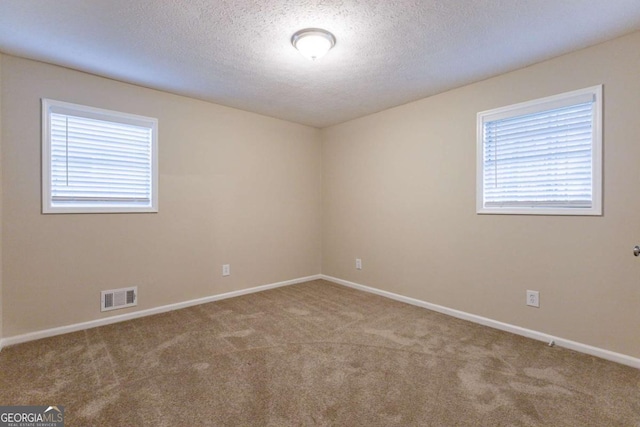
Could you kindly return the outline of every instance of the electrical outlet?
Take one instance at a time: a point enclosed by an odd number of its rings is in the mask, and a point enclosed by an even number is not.
[[[225,276],[230,276],[230,265],[228,264],[224,264],[222,267],[222,275]]]
[[[527,306],[538,307],[539,309],[539,291],[526,290],[526,304]]]
[[[362,270],[362,260],[358,258],[356,260],[356,269],[358,270]]]

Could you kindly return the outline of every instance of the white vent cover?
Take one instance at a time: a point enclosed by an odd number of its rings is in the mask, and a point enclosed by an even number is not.
[[[129,288],[125,288],[103,291],[101,293],[101,311],[106,311],[134,306],[137,306],[137,287],[131,287]]]

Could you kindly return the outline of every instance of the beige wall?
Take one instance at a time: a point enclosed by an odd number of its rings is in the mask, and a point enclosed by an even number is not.
[[[2,72],[3,172],[4,205],[2,245],[4,255],[3,312],[5,338],[25,333],[301,277],[320,273],[321,247],[321,140],[317,129],[118,82],[54,66],[4,55]],[[123,214],[41,215],[40,128],[40,101],[43,97],[159,118],[159,214]],[[139,287],[139,307],[102,314],[99,310],[100,290],[135,285]],[[232,276],[221,278],[221,264],[230,263]]]
[[[452,91],[323,130],[323,274],[363,284],[640,358],[640,258],[634,258],[630,249],[640,242],[640,32],[629,36]],[[594,85],[604,83],[604,217],[584,217],[475,215],[475,148],[476,112]],[[525,307],[525,289],[540,290],[541,308]],[[355,257],[363,258],[363,271],[354,269]]]
[[[3,137],[2,124],[2,86],[0,85],[0,340],[3,336],[3,301],[2,256],[2,238],[3,234],[2,229],[2,209],[3,205],[2,196],[2,144]],[[0,54],[0,83],[2,80],[2,69],[3,55]]]

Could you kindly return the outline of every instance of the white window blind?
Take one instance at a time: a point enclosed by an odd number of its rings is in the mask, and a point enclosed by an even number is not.
[[[479,114],[478,122],[479,134],[479,188],[478,213],[592,214],[600,214],[601,144],[599,117],[600,87],[571,93]]]
[[[43,99],[43,111],[46,127],[44,135],[43,166],[44,212],[157,212],[156,195],[156,143],[157,121],[154,119]]]

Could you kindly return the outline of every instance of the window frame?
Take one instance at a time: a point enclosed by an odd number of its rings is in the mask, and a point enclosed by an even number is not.
[[[603,85],[597,85],[577,90],[484,111],[477,113],[476,160],[476,214],[538,215],[601,216],[603,213],[603,123]],[[485,207],[484,196],[484,123],[489,121],[512,117],[522,116],[572,105],[576,105],[580,102],[569,102],[573,99],[577,99],[591,94],[594,99],[593,104],[591,152],[591,175],[592,203],[590,208],[552,207],[534,206],[524,207]]]
[[[101,213],[158,213],[158,120],[155,118],[121,112],[50,99],[42,98],[42,214]],[[148,127],[151,131],[151,200],[149,206],[127,206],[125,201],[117,205],[76,206],[54,206],[52,196],[51,163],[52,165],[51,121],[50,117],[52,113],[62,114],[117,123],[133,125],[143,127]]]

